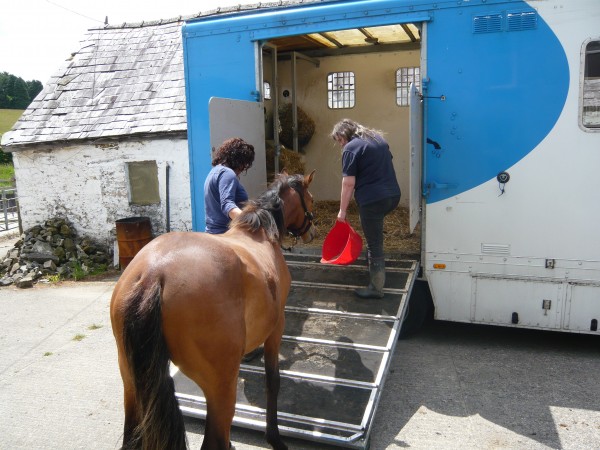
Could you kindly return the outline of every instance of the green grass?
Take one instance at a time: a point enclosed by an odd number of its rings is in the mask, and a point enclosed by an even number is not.
[[[9,131],[22,114],[24,110],[0,109],[0,139],[2,134]],[[13,183],[11,181],[14,176],[14,168],[11,162],[7,164],[0,164],[0,187],[13,187]]]
[[[0,109],[0,136],[7,131],[9,131],[19,118],[25,110],[4,109]]]
[[[13,187],[14,183],[11,181],[14,176],[14,166],[11,164],[0,164],[0,187]]]

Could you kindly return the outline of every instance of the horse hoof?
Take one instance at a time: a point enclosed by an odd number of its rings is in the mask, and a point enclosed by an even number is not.
[[[277,439],[273,439],[271,440],[267,439],[267,442],[271,445],[274,450],[288,450],[288,448],[286,444],[279,438]]]

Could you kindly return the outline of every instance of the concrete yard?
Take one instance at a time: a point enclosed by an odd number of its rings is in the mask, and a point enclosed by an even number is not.
[[[452,449],[600,449],[600,337],[439,322],[434,322],[416,336],[398,342],[372,431],[370,448],[374,450],[410,448],[417,449],[447,448]],[[109,318],[109,302],[115,279],[91,282],[66,282],[56,285],[39,285],[26,291],[11,286],[0,289],[0,450],[36,449],[119,449],[122,426],[122,390]],[[238,450],[269,448],[260,432],[234,428],[231,439]],[[200,448],[203,429],[202,421],[186,417],[190,448]],[[317,449],[334,448],[287,438],[290,449]]]

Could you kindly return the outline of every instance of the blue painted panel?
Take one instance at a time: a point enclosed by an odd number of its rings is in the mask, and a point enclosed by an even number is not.
[[[205,179],[211,168],[210,126],[208,105],[211,97],[220,97],[250,101],[256,100],[252,93],[256,88],[254,44],[251,40],[238,34],[226,34],[221,36],[184,39],[184,65],[185,69],[188,134],[192,212],[192,226],[194,231],[204,231],[205,223],[203,188]]]
[[[506,32],[506,11],[534,11],[520,0],[489,0],[482,5],[453,1],[425,1],[370,0],[366,1],[336,1],[193,20],[183,28],[191,176],[193,230],[204,229],[203,181],[210,169],[208,100],[214,96],[243,100],[253,100],[252,92],[256,87],[254,41],[276,37],[363,26],[428,21],[428,57],[429,95],[446,95],[446,102],[428,99],[426,123],[427,136],[441,145],[439,151],[425,144],[425,184],[453,184],[451,189],[430,188],[427,202],[435,202],[463,192],[491,179],[529,153],[550,131],[560,114],[567,94],[569,78],[567,60],[559,41],[544,21],[539,17],[531,30]],[[481,20],[474,26],[473,17],[492,13],[502,14],[501,32],[495,22],[482,27]],[[486,31],[474,34],[474,29]]]
[[[198,19],[185,24],[182,31],[184,46],[184,67],[185,71],[192,212],[192,230],[202,231],[205,227],[203,190],[204,180],[211,167],[208,104],[210,97],[220,97],[241,100],[255,100],[251,93],[256,89],[255,58],[254,42],[264,39],[360,26],[367,26],[429,20],[430,16],[426,9],[430,6],[429,1],[417,0],[409,5],[405,2],[386,0],[371,0],[367,1],[342,1],[267,10]]]
[[[492,179],[524,157],[536,147],[552,129],[561,113],[567,96],[569,81],[568,62],[560,42],[546,23],[538,16],[535,26],[531,26],[531,16],[525,15],[523,31],[507,31],[506,11],[493,6],[440,11],[429,25],[428,70],[430,80],[428,96],[446,95],[446,101],[428,98],[427,136],[442,147],[436,150],[432,144],[425,144],[427,202],[432,203],[464,192]],[[474,17],[493,12],[503,13],[502,31],[474,34]],[[525,3],[511,5],[510,11],[533,11]],[[443,188],[427,187],[438,183],[447,186]]]

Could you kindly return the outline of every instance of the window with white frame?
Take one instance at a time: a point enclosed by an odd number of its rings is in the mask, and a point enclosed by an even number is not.
[[[263,91],[264,99],[266,100],[270,100],[271,98],[271,87],[269,82],[268,81],[264,81],[263,86]]]
[[[328,74],[327,78],[328,94],[328,107],[332,109],[340,109],[353,108],[355,104],[355,76],[353,72],[337,72]]]
[[[416,88],[420,90],[420,67],[401,67],[396,72],[396,102],[398,106],[409,106],[410,84],[414,83]]]
[[[583,68],[584,72],[583,77],[582,108],[581,115],[583,128],[600,129],[600,41],[589,41],[585,47]]]

